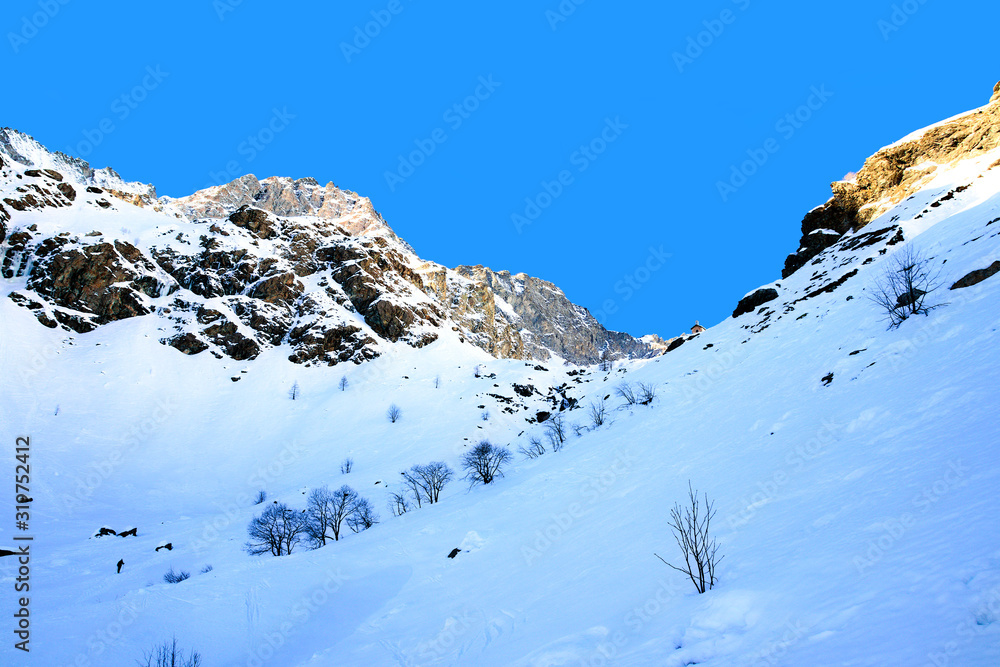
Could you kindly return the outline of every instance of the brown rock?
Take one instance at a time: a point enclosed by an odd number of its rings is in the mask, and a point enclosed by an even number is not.
[[[995,261],[988,267],[970,272],[951,286],[951,290],[966,288],[977,284],[1000,272],[1000,261]]]

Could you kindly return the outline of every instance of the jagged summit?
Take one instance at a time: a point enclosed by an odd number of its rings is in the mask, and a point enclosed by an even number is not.
[[[596,363],[604,352],[616,358],[655,356],[655,349],[629,335],[605,330],[586,310],[569,302],[558,288],[542,280],[474,267],[448,268],[420,258],[389,226],[366,196],[309,178],[270,177],[259,181],[253,174],[179,198],[157,197],[154,186],[126,182],[110,168],[93,171],[87,162],[49,150],[24,133],[5,128],[0,134],[0,246],[3,275],[18,284],[8,297],[33,312],[42,325],[82,333],[126,318],[155,316],[161,342],[191,356],[207,351],[221,358],[252,359],[269,349],[285,347],[290,360],[305,364],[359,363],[380,356],[397,343],[419,348],[442,338],[472,344],[499,358],[548,360],[554,356],[576,364]]]

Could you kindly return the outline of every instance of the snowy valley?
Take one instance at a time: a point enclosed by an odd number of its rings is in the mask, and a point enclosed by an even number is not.
[[[472,266],[450,269],[419,258],[362,196],[311,180],[245,178],[178,200],[48,150],[11,129],[0,143],[0,288],[0,438],[12,473],[16,438],[30,436],[31,656],[0,643],[2,665],[128,665],[171,637],[207,665],[670,665],[1000,665],[1000,429],[996,417],[1000,369],[1000,83],[989,105],[916,133],[882,150],[803,222],[803,241],[776,282],[749,290],[730,319],[662,348],[604,328],[545,280]],[[247,524],[276,501],[302,511],[314,489],[346,485],[373,504],[379,523],[314,550],[303,543],[281,557],[247,554]],[[716,503],[713,531],[723,555],[715,587],[703,594],[655,557],[680,558],[668,524],[670,506],[685,499],[689,482]],[[890,328],[872,293],[904,250],[922,257],[936,287],[924,296],[928,308]],[[436,460],[457,471],[437,501],[395,516],[388,501],[407,489],[400,472]],[[460,460],[483,439],[510,450],[512,457],[492,484],[469,485]],[[0,525],[0,549],[15,548],[14,506],[8,493]],[[0,558],[0,588],[12,590],[19,574],[14,558]],[[626,402],[622,394],[642,384],[656,394],[648,404]],[[17,613],[12,595],[0,599],[3,618]],[[565,442],[552,442],[552,420],[563,421]],[[191,573],[177,584],[163,581],[168,572]],[[528,458],[534,438],[546,451]]]

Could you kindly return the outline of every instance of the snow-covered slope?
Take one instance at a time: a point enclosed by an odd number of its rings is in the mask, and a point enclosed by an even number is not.
[[[1,434],[11,475],[15,436],[31,436],[32,656],[0,643],[2,665],[125,665],[170,636],[201,653],[206,665],[811,665],[1000,665],[1000,430],[996,418],[1000,372],[1000,276],[950,291],[950,285],[1000,260],[1000,150],[993,149],[941,167],[920,189],[858,230],[848,232],[788,277],[754,291],[759,302],[656,359],[630,361],[609,372],[494,358],[448,331],[421,349],[395,344],[374,361],[332,368],[292,364],[280,347],[264,348],[253,361],[182,355],[160,343],[157,319],[132,316],[82,334],[41,327],[30,311],[0,297]],[[242,549],[257,493],[302,509],[310,489],[347,483],[382,513],[381,523],[322,548],[277,558],[248,556]],[[458,468],[461,455],[482,437],[515,450],[545,433],[539,417],[560,410],[572,428],[564,449],[529,460],[518,455],[495,484],[472,488],[455,479],[438,502],[393,518],[385,507],[388,493],[401,490],[400,470],[438,459]],[[679,557],[667,524],[669,506],[685,497],[689,480],[717,503],[714,530],[724,554],[717,587],[703,595],[654,556]],[[895,254],[909,248],[926,255],[944,285],[927,297],[935,309],[890,330],[868,294]],[[624,406],[613,388],[623,382],[650,384],[658,394],[651,406]],[[591,428],[587,406],[606,400],[610,423]],[[0,560],[1,588],[11,591],[17,572],[10,558]],[[13,508],[0,523],[0,548],[13,545]],[[136,537],[93,537],[102,526],[138,529]],[[162,580],[169,568],[191,572],[191,578],[173,585]],[[0,617],[11,619],[16,601],[0,597]],[[26,288],[19,277],[3,283],[4,294]],[[384,418],[391,403],[403,410],[396,424]],[[339,471],[345,456],[356,462],[349,475]]]

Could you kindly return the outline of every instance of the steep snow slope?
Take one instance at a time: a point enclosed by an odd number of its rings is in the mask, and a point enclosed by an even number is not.
[[[659,359],[634,362],[610,374],[495,360],[448,332],[422,350],[398,346],[372,363],[335,369],[294,365],[273,348],[251,362],[182,355],[157,343],[156,321],[142,317],[113,322],[82,336],[44,328],[5,294],[25,287],[16,279],[2,285],[0,435],[11,475],[15,436],[29,435],[32,443],[32,656],[14,651],[10,637],[0,645],[2,665],[125,665],[170,636],[202,652],[206,665],[922,665],[995,665],[1000,663],[1000,429],[995,418],[1000,367],[1000,276],[951,292],[953,282],[1000,259],[1000,169],[993,151],[939,171],[923,189],[773,285],[777,298],[694,337]],[[470,489],[458,480],[446,487],[441,502],[394,519],[384,508],[387,488],[398,489],[400,469],[440,459],[455,467],[469,444],[483,437],[517,448],[543,428],[527,420],[552,407],[548,387],[560,387],[583,406],[611,394],[622,381],[653,383],[659,393],[653,406],[614,410],[611,424],[571,437],[563,451],[513,463],[493,486]],[[277,558],[247,556],[242,549],[256,491],[301,508],[310,488],[349,483],[381,510],[381,524],[318,550]],[[724,555],[717,588],[703,595],[652,555],[678,559],[666,522],[668,507],[686,494],[688,479],[717,502],[716,532]],[[940,307],[891,331],[866,295],[894,253],[916,247],[939,269],[944,287],[930,296]],[[12,618],[15,570],[10,559],[0,559],[0,618]],[[0,525],[0,548],[13,545],[13,509],[8,495]],[[103,526],[138,529],[137,537],[91,537]],[[193,573],[178,585],[162,582],[168,567]],[[518,398],[512,383],[535,385],[540,394]],[[383,415],[394,402],[404,418],[391,425]],[[567,411],[568,421],[586,425],[585,408]],[[338,471],[346,455],[357,462],[349,476]],[[302,389],[295,402],[286,394],[294,382]]]

